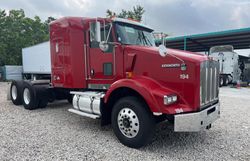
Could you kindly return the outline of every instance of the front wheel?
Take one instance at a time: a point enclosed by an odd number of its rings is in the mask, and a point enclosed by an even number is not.
[[[152,139],[155,127],[155,122],[154,118],[152,114],[148,109],[148,107],[144,102],[139,99],[138,98],[129,96],[130,97],[125,97],[120,99],[114,106],[113,110],[112,111],[112,124],[113,130],[115,134],[121,143],[129,147],[134,148],[139,148],[145,145]]]

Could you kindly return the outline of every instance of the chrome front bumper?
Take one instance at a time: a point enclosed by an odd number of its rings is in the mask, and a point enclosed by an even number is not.
[[[185,114],[181,114],[175,115],[174,119],[174,131],[177,132],[196,132],[206,128],[207,127],[211,127],[211,124],[220,117],[220,104],[218,103],[214,105],[213,105],[210,107],[203,110],[199,112],[189,113]]]

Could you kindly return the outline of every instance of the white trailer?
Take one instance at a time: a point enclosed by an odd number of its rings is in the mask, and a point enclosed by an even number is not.
[[[51,64],[50,49],[50,45],[49,41],[47,42],[41,43],[30,47],[24,48],[22,50],[22,56],[23,72],[24,76],[33,78],[34,79],[39,76],[47,76],[51,74]]]
[[[220,70],[219,68],[220,76],[220,86],[224,85],[225,86],[229,84],[230,83],[236,83],[240,80],[240,76],[241,72],[239,66],[239,55],[235,52],[234,51],[233,46],[229,45],[226,45],[222,46],[215,46],[210,48],[210,56],[219,61],[220,65]]]

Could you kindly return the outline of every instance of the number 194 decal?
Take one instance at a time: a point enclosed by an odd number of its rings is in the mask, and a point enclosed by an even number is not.
[[[180,74],[180,79],[189,79],[189,75],[187,74]]]

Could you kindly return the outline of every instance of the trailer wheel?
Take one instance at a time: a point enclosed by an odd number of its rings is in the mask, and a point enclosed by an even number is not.
[[[228,76],[224,76],[223,79],[223,85],[226,86],[229,84],[229,80]]]
[[[222,87],[224,83],[223,77],[220,77],[219,82],[219,86]]]
[[[22,103],[22,82],[20,81],[12,81],[10,89],[10,96],[13,103],[13,104],[17,105],[21,105]]]
[[[38,103],[39,103],[36,97],[35,92],[36,92],[32,85],[28,83],[24,83],[23,90],[23,95],[22,100],[24,108],[30,110],[37,109],[38,107]]]
[[[129,147],[134,148],[139,148],[145,145],[151,140],[154,133],[155,125],[155,120],[152,114],[148,109],[147,105],[142,101],[138,98],[129,96],[130,97],[125,97],[120,99],[114,106],[114,107],[112,111],[112,127],[115,134],[121,143]]]

